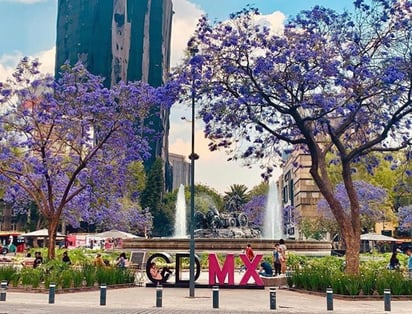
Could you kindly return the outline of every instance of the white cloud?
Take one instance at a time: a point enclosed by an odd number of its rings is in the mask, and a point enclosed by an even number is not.
[[[32,4],[48,1],[46,0],[0,0],[0,3],[3,2],[15,3]]]
[[[193,34],[197,23],[201,15],[206,13],[194,4],[186,0],[173,0],[173,6],[174,14],[172,24],[172,32],[171,43],[172,47],[171,56],[171,65],[174,66],[181,60],[184,55],[184,51],[187,46],[187,42]]]
[[[15,70],[18,63],[24,57],[22,53],[18,51],[11,54],[5,54],[0,56],[0,82],[5,80],[10,77]],[[54,73],[55,55],[55,47],[51,48],[51,49],[39,52],[36,56],[29,56],[30,59],[34,59],[37,58],[41,64],[39,69],[41,73]]]
[[[230,186],[234,184],[244,184],[250,188],[260,183],[262,178],[260,177],[261,169],[256,165],[251,169],[241,166],[240,162],[227,161],[228,156],[222,151],[209,152],[208,145],[209,141],[204,136],[202,129],[202,122],[197,120],[196,122],[195,141],[195,151],[201,158],[195,162],[195,182],[205,184],[214,188],[221,193],[228,191]],[[174,67],[182,57],[188,41],[193,34],[199,18],[203,13],[198,7],[186,0],[173,0],[175,14],[173,19],[171,63]],[[187,105],[179,104],[175,104],[171,113],[170,123],[169,150],[174,153],[189,156],[191,152],[191,124],[181,119],[181,117],[191,119],[191,110]],[[273,33],[282,32],[285,19],[285,15],[278,11],[268,15],[260,15],[256,22],[270,27]],[[280,174],[280,170],[275,171],[274,178]]]
[[[276,34],[282,33],[284,28],[284,23],[286,19],[286,17],[283,13],[279,11],[276,11],[271,14],[265,15],[261,15],[256,18],[256,23],[269,27],[271,31],[271,33]]]

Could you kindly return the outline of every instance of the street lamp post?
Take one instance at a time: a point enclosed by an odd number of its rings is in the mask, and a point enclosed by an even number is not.
[[[195,69],[192,63],[192,70],[191,103],[192,114],[191,121],[191,153],[189,157],[191,161],[191,176],[190,180],[191,194],[190,224],[190,261],[189,286],[189,296],[194,298],[195,294],[195,281],[194,277],[195,271],[194,269],[195,265],[195,250],[194,227],[195,222],[194,219],[195,203],[194,205],[195,183],[194,179],[195,177],[195,161],[200,157],[194,152],[195,148],[195,84]],[[190,52],[193,59],[198,50],[199,49],[191,47]]]

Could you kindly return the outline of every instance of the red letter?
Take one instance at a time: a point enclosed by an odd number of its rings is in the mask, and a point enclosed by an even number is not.
[[[240,257],[244,264],[246,268],[246,270],[240,282],[240,285],[246,285],[250,277],[254,278],[256,284],[260,286],[264,285],[263,281],[260,277],[256,270],[259,264],[259,263],[263,256],[262,254],[256,254],[256,255],[252,261],[249,261],[249,260],[245,254],[240,254]]]
[[[227,255],[222,269],[221,270],[219,262],[215,253],[209,255],[209,285],[216,284],[216,276],[219,283],[225,283],[226,276],[228,276],[228,284],[234,285],[234,254],[229,254]]]

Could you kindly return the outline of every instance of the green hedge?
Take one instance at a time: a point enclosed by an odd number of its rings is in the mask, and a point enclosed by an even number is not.
[[[349,275],[344,272],[344,260],[341,258],[328,256],[330,257],[306,259],[296,264],[290,265],[291,273],[288,279],[288,285],[295,288],[308,290],[310,291],[325,292],[328,287],[332,288],[334,293],[344,295],[383,295],[385,289],[390,289],[392,295],[412,295],[412,282],[407,276],[406,272],[402,270],[390,270],[386,269],[386,259],[372,260],[361,262],[360,267],[360,275]]]
[[[25,268],[19,269],[12,267],[0,267],[0,280],[6,280],[10,286],[15,287],[22,286],[28,288],[48,288],[50,283],[55,283],[57,288],[66,289],[77,288],[84,286],[90,287],[104,283],[108,285],[129,284],[134,282],[134,271],[127,269],[121,269],[117,267],[95,267],[87,263],[81,267],[71,267],[61,262],[55,261],[51,261],[36,268]]]

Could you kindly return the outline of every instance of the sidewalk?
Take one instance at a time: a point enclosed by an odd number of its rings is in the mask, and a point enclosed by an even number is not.
[[[276,289],[276,299],[277,311],[270,310],[270,290],[226,289],[219,289],[219,309],[213,309],[213,303],[212,290],[207,288],[203,289],[195,289],[195,298],[189,298],[189,288],[163,288],[161,307],[156,307],[156,299],[157,293],[156,288],[135,287],[120,289],[107,289],[106,305],[100,306],[100,291],[55,294],[55,304],[49,304],[49,294],[27,293],[8,291],[5,302],[0,302],[0,313],[17,314],[29,313],[33,314],[56,313],[62,314],[77,313],[95,314],[100,313],[196,313],[264,313],[274,312],[283,313],[332,313],[326,309],[326,297],[312,295],[281,289]],[[334,313],[363,313],[367,314],[384,313],[384,300],[370,301],[354,301],[333,299]],[[412,301],[391,301],[391,307],[392,313],[411,313]]]

